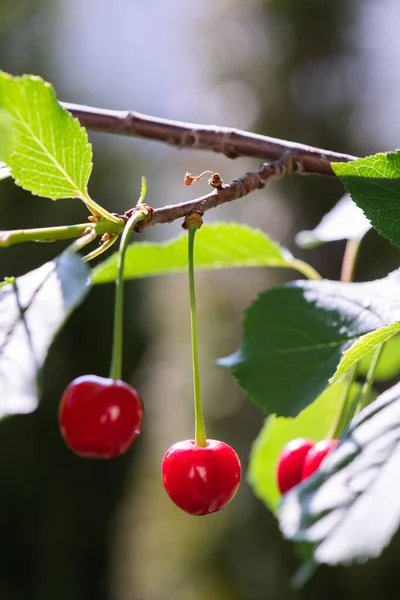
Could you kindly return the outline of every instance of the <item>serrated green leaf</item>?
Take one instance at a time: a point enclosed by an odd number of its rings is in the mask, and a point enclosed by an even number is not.
[[[309,248],[317,246],[324,243],[343,239],[359,241],[371,228],[371,224],[365,216],[360,208],[351,200],[350,196],[346,194],[339,201],[322,219],[315,229],[308,231],[301,231],[296,236],[296,242],[300,247]]]
[[[0,417],[11,414],[32,412],[37,407],[37,380],[50,346],[54,337],[71,312],[83,299],[88,291],[89,277],[89,269],[78,256],[65,253],[54,260],[23,276],[16,278],[13,283],[6,283],[0,287]]]
[[[382,344],[388,341],[389,339],[400,331],[400,323],[398,322],[378,329],[362,336],[348,349],[344,352],[339,364],[334,375],[331,379],[331,383],[337,381],[362,358]]]
[[[54,200],[73,197],[86,198],[86,189],[92,166],[92,153],[86,132],[80,125],[57,101],[53,87],[38,77],[31,76],[13,77],[0,71],[0,106],[12,119],[12,129],[9,143],[0,148],[3,153],[0,157],[8,166],[17,184],[36,195],[47,197]]]
[[[248,474],[248,479],[256,496],[263,501],[272,512],[276,512],[281,496],[276,481],[276,467],[279,456],[284,446],[293,439],[300,437],[304,437],[316,442],[326,438],[338,413],[345,385],[341,382],[327,388],[316,400],[295,418],[287,418],[271,416],[266,419],[264,426],[255,441],[251,450]],[[350,401],[354,400],[360,394],[361,386],[356,383],[351,386]]]
[[[400,319],[400,305],[398,300],[400,292],[400,272],[396,272],[383,279],[365,283],[347,283],[328,281],[300,281],[273,288],[262,294],[245,312],[241,345],[235,353],[218,361],[219,364],[230,369],[240,385],[252,399],[269,413],[275,413],[282,416],[295,416],[317,398],[327,386],[339,363],[343,351],[360,336]]]
[[[293,258],[291,254],[274,242],[261,230],[234,223],[216,223],[202,226],[196,234],[195,257],[195,266],[197,270],[234,267],[269,266],[292,268],[298,270],[308,266]],[[124,274],[125,279],[139,278],[171,273],[186,272],[188,267],[187,248],[187,233],[167,242],[153,243],[140,242],[129,246],[126,255]],[[96,267],[93,271],[93,284],[113,282],[116,278],[118,253],[116,253]]]
[[[396,245],[400,247],[400,151],[390,153],[381,153],[347,163],[331,163],[332,169],[340,178],[353,200],[362,210],[377,231]]]
[[[314,560],[319,563],[336,564],[348,564],[355,561],[360,562],[379,555],[390,541],[400,524],[400,495],[398,491],[400,453],[400,383],[380,396],[354,419],[348,431],[337,448],[330,453],[313,476],[284,495],[279,513],[280,526],[286,538],[309,545],[312,549]]]
[[[382,350],[374,372],[374,381],[389,381],[400,374],[400,335],[395,335],[386,341]],[[368,372],[372,360],[374,356],[374,350],[360,360],[357,367],[357,374],[365,376]]]

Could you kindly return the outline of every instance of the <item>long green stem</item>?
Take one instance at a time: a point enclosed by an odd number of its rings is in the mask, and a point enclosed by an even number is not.
[[[322,276],[312,267],[307,263],[298,259],[294,259],[287,265],[303,274],[306,277],[311,280],[321,280]]]
[[[188,230],[188,265],[189,281],[190,303],[191,327],[192,354],[193,370],[194,398],[195,420],[195,441],[196,445],[204,447],[207,445],[201,398],[199,368],[198,345],[197,320],[196,302],[195,291],[194,268],[194,244],[195,234],[198,228],[198,224],[190,224]]]
[[[357,409],[357,413],[359,412],[369,404],[371,400],[370,395],[374,381],[376,368],[383,348],[383,343],[376,348],[376,349],[373,355],[366,377],[361,393],[361,397],[358,404]]]
[[[328,436],[329,438],[338,439],[341,435],[346,426],[353,415],[356,407],[355,402],[351,397],[351,390],[356,374],[356,364],[349,372],[346,377],[342,393],[342,396],[338,413],[335,421]]]
[[[354,365],[347,375],[345,381],[339,411],[330,432],[329,437],[336,439],[339,438],[345,428],[357,410],[358,405],[356,401],[352,401],[351,394],[352,385],[355,380],[358,365]],[[346,246],[342,263],[341,274],[341,282],[351,282],[353,278],[361,241],[361,240],[348,240]]]
[[[0,247],[7,247],[16,244],[26,242],[51,242],[59,240],[78,238],[91,224],[87,221],[86,223],[64,226],[4,231],[0,231]],[[122,231],[123,225],[110,222],[110,221],[101,220],[93,225],[97,235],[101,235],[105,233],[118,233]]]
[[[110,378],[117,380],[121,379],[122,371],[123,330],[123,280],[125,257],[130,235],[136,224],[145,218],[146,214],[143,210],[137,210],[132,215],[128,221],[121,236],[120,246],[118,258],[115,299],[114,316],[113,341],[110,374]]]
[[[348,240],[346,245],[343,259],[342,264],[340,281],[344,282],[351,282],[353,279],[356,265],[361,242],[363,240]]]

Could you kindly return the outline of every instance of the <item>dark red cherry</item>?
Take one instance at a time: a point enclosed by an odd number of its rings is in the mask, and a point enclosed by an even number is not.
[[[223,442],[209,439],[205,447],[196,445],[194,440],[179,441],[168,449],[162,461],[162,480],[167,493],[173,502],[183,510],[193,515],[204,515],[218,511],[225,507],[233,498],[239,486],[241,477],[241,465],[237,454],[229,445]]]
[[[308,453],[306,457],[303,465],[302,478],[303,480],[307,478],[313,474],[319,467],[321,463],[328,454],[339,444],[339,440],[335,439],[327,439],[318,442]]]
[[[94,375],[85,375],[72,381],[66,389],[62,397],[59,409],[59,424],[61,433],[67,445],[76,453],[84,457],[103,458],[111,458],[124,454],[136,439],[140,433],[143,414],[143,403],[137,391],[122,381],[99,377]]]
[[[290,441],[283,449],[279,457],[277,465],[277,482],[280,492],[283,494],[300,482],[302,478],[303,466],[307,453],[313,448],[314,444],[311,440],[303,438],[297,438]]]

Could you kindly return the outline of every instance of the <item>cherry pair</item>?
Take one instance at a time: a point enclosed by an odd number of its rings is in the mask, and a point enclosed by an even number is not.
[[[64,392],[59,409],[60,430],[67,445],[80,456],[95,458],[114,458],[126,452],[139,435],[143,414],[143,404],[138,392],[122,381],[115,381],[110,378],[103,378],[93,375],[86,375],[73,380]],[[166,453],[162,463],[162,477],[165,489],[173,502],[186,512],[196,515],[202,515],[218,511],[228,504],[235,494],[239,486],[241,474],[240,461],[235,451],[222,441],[208,440],[205,447],[196,445],[193,439],[174,444]]]
[[[281,452],[277,465],[277,481],[280,492],[283,494],[310,476],[317,470],[324,459],[340,442],[336,439],[329,439],[323,440],[315,444],[311,440],[304,438],[296,438],[288,443]]]
[[[84,457],[111,458],[124,454],[139,435],[143,416],[143,403],[137,391],[120,380],[122,349],[122,296],[124,260],[129,233],[140,217],[132,213],[122,235],[119,257],[116,292],[113,347],[110,374],[108,379],[90,375],[80,377],[71,382],[63,394],[59,410],[60,430],[67,445],[76,453]],[[196,231],[201,225],[201,217],[193,214],[186,223],[189,234],[188,257],[191,318],[195,413],[195,439],[176,443],[166,453],[162,462],[162,480],[167,493],[173,502],[184,511],[194,515],[203,515],[218,511],[228,504],[238,489],[241,476],[241,465],[236,452],[224,442],[206,439],[200,394],[193,257],[194,236]],[[142,181],[142,193],[137,208],[144,199],[145,187]]]

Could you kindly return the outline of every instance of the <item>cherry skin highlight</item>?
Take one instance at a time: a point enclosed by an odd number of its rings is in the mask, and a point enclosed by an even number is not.
[[[313,448],[314,444],[311,440],[304,438],[297,438],[290,441],[283,449],[279,457],[277,467],[277,482],[279,490],[283,494],[299,483],[302,479],[303,467],[304,462],[309,451]]]
[[[59,408],[59,424],[61,433],[68,447],[81,457],[100,458],[113,458],[125,453],[136,439],[140,433],[143,414],[143,403],[137,391],[123,381],[99,377],[95,375],[85,375],[72,381],[66,389],[62,397]]]
[[[187,440],[178,442],[169,448],[164,456],[162,463],[162,480],[166,491],[171,500],[184,511],[193,515],[205,515],[221,510],[232,500],[239,486],[241,477],[241,466],[239,458],[235,451],[227,444],[220,441],[209,439],[205,447],[196,445],[194,440]]]
[[[319,442],[308,452],[303,465],[302,478],[303,480],[307,478],[313,474],[319,467],[321,463],[328,454],[339,444],[339,440],[335,439],[327,439]]]

